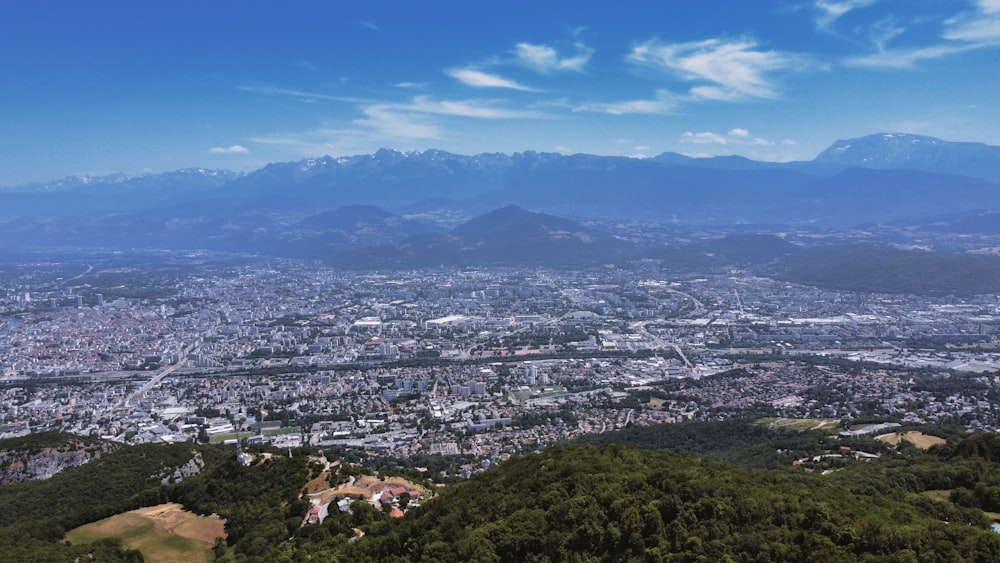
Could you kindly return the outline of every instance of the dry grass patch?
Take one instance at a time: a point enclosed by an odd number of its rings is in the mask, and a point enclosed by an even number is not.
[[[180,504],[170,503],[128,512],[77,528],[67,533],[66,540],[76,544],[87,543],[103,538],[112,537],[119,538],[127,548],[139,550],[147,562],[158,563],[188,562],[193,563],[208,563],[213,559],[212,548],[216,538],[225,538],[225,521],[218,518],[201,517],[183,510]]]
[[[880,435],[876,439],[892,445],[899,445],[902,441],[906,441],[920,449],[925,450],[935,445],[944,444],[946,440],[939,437],[924,434],[918,431],[911,431],[904,433],[891,433]]]
[[[774,418],[770,417],[758,420],[757,423],[773,428],[782,428],[796,431],[821,430],[832,433],[839,431],[839,420],[835,419],[807,419],[785,418]]]
[[[329,473],[326,471],[322,471],[319,475],[308,482],[305,486],[305,490],[306,494],[313,494],[328,489],[330,485],[329,480]]]

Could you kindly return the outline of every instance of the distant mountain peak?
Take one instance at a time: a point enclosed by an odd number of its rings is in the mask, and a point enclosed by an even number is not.
[[[1000,147],[974,142],[952,142],[932,137],[905,133],[881,133],[862,137],[837,141],[815,158],[814,162],[880,169],[906,169],[976,176],[993,181],[1000,179]]]

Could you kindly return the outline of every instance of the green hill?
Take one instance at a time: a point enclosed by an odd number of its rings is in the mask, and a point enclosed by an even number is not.
[[[1000,535],[989,531],[987,513],[1000,513],[1000,436],[946,432],[949,441],[926,452],[905,446],[895,448],[866,438],[844,443],[830,433],[771,428],[744,420],[637,428],[593,438],[596,443],[576,443],[509,460],[458,485],[446,487],[396,521],[361,500],[352,504],[353,515],[333,509],[323,525],[301,525],[309,503],[299,497],[305,483],[320,471],[300,450],[291,457],[278,454],[243,467],[229,451],[191,444],[130,446],[42,481],[0,486],[0,561],[139,561],[142,556],[113,540],[75,546],[61,541],[67,529],[139,507],[175,501],[196,514],[217,514],[226,520],[228,544],[214,547],[219,561],[610,561],[1000,561]],[[848,456],[816,464],[811,475],[790,461],[848,446],[854,451],[878,452],[882,457]],[[191,466],[195,458],[200,469],[177,479],[178,468]],[[713,459],[665,450],[687,450]]]
[[[513,459],[463,485],[450,488],[397,525],[371,530],[365,539],[347,548],[346,560],[475,561],[983,561],[1000,559],[1000,536],[981,527],[981,523],[944,522],[891,495],[864,495],[814,476],[744,469],[694,457],[662,451],[645,451],[615,444],[599,447],[589,445],[551,448],[540,454]]]

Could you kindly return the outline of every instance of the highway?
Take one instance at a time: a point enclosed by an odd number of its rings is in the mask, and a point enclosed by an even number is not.
[[[647,321],[639,321],[629,324],[630,329],[636,331],[648,340],[654,343],[653,349],[661,349],[669,346],[674,350],[684,363],[687,368],[693,369],[693,365],[688,359],[677,343],[667,342],[660,338],[653,335],[646,330]]]
[[[195,344],[184,348],[180,357],[177,362],[158,371],[156,375],[126,397],[123,401],[120,406],[125,408],[136,397],[141,395],[147,392],[162,381],[166,377],[171,374],[182,366],[186,360],[188,355],[195,349]]]

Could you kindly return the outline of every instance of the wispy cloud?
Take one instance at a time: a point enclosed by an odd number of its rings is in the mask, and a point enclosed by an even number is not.
[[[900,25],[892,18],[885,18],[872,25],[868,33],[869,39],[879,52],[884,52],[891,41],[902,35],[906,32],[906,28]]]
[[[455,100],[436,99],[425,96],[417,96],[406,102],[369,103],[360,108],[362,114],[344,127],[322,127],[300,132],[289,132],[258,136],[252,139],[256,143],[283,147],[303,156],[314,156],[318,154],[345,154],[370,151],[378,147],[390,146],[398,148],[413,147],[419,143],[427,141],[442,142],[454,137],[448,126],[448,118],[486,119],[490,120],[532,118],[546,118],[545,114],[536,111],[506,108],[504,100],[483,100],[477,99]]]
[[[515,56],[519,63],[541,73],[549,73],[555,71],[582,71],[590,59],[594,51],[581,42],[574,43],[575,54],[568,56],[561,56],[554,47],[542,44],[522,43],[515,44]]]
[[[511,109],[502,107],[500,102],[475,99],[467,100],[435,100],[425,96],[417,96],[408,104],[401,104],[393,106],[399,109],[412,112],[484,119],[516,119],[545,117],[541,113],[528,110]]]
[[[370,130],[378,136],[396,139],[418,139],[439,140],[445,137],[438,125],[429,121],[423,116],[415,115],[411,112],[402,111],[391,105],[378,104],[364,108],[365,117],[355,120],[355,124]]]
[[[1000,0],[979,0],[974,10],[967,11],[947,20],[943,38],[950,40],[967,42],[984,46],[1000,44]]]
[[[701,132],[686,132],[681,135],[680,142],[685,143],[708,145],[708,144],[727,145],[773,146],[775,143],[758,136],[751,135],[748,130],[741,128],[733,128],[725,135],[709,131]]]
[[[262,85],[249,85],[237,87],[243,91],[271,95],[287,96],[308,102],[325,101],[330,101],[352,103],[368,103],[371,101],[363,99],[351,97],[337,96],[293,89]]]
[[[915,67],[917,63],[927,60],[938,59],[975,49],[981,47],[965,44],[940,44],[927,47],[885,50],[872,54],[849,59],[845,62],[851,66],[878,68],[909,69]]]
[[[689,92],[692,98],[729,101],[751,98],[778,98],[778,87],[772,75],[782,71],[803,69],[809,66],[807,57],[799,55],[761,49],[757,41],[750,38],[731,39],[711,39],[695,42],[668,44],[655,39],[634,46],[627,58],[632,63],[670,72],[682,80],[701,84],[691,87]]]
[[[851,11],[869,6],[877,2],[879,0],[817,0],[813,6],[820,12],[815,21],[818,28],[822,30],[829,30],[832,24],[837,20]]]
[[[208,153],[213,154],[246,154],[250,151],[245,147],[241,145],[233,145],[228,147],[212,147],[208,149]]]
[[[916,47],[892,48],[888,46],[889,42],[904,31],[902,28],[890,28],[881,36],[876,35],[872,38],[878,52],[846,60],[847,65],[878,68],[910,69],[922,61],[938,59],[974,50],[989,48],[1000,47],[1000,0],[978,0],[973,7],[945,20],[937,43]]]
[[[466,85],[477,88],[498,88],[511,89],[521,91],[534,91],[534,89],[520,84],[515,81],[493,74],[489,74],[478,70],[465,68],[467,69],[451,69],[446,71],[447,74]]]
[[[584,111],[604,113],[615,115],[632,114],[652,114],[661,115],[673,113],[679,102],[678,97],[664,89],[657,90],[655,99],[645,99],[629,100],[607,103],[590,103],[577,107],[575,111]]]
[[[700,132],[696,133],[688,131],[682,134],[681,137],[681,142],[700,144],[719,144],[723,145],[727,144],[727,140],[722,136],[712,132]]]

